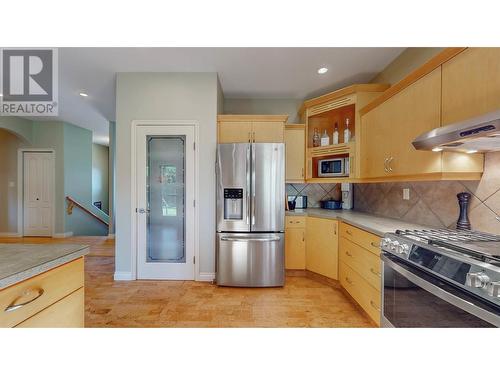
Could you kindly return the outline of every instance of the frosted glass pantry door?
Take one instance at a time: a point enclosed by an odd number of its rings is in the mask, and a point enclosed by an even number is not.
[[[137,136],[137,182],[138,204],[137,214],[138,218],[138,278],[153,279],[194,279],[194,239],[194,225],[188,225],[194,222],[194,129],[190,126],[154,126],[150,127],[138,127]]]

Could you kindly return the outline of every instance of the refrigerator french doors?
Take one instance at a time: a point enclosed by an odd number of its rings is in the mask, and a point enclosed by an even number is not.
[[[217,273],[217,285],[236,286],[280,286],[284,284],[284,250],[285,172],[284,143],[255,143],[253,144],[219,144],[217,150]]]

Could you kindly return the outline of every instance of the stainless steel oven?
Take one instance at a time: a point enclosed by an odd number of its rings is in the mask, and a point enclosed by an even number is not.
[[[336,158],[320,160],[318,163],[318,177],[336,177],[349,176],[349,157],[344,157],[342,158]]]
[[[381,321],[383,327],[426,327],[430,328],[449,327],[459,328],[464,327],[500,327],[500,310],[499,306],[475,295],[435,275],[405,261],[396,255],[383,251],[381,256],[382,262],[382,298]],[[454,268],[454,277],[465,280],[468,270]],[[452,267],[448,261],[448,267]]]

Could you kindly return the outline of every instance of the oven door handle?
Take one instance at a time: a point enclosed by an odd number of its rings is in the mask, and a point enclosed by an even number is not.
[[[382,261],[387,264],[390,268],[394,270],[416,285],[439,298],[461,309],[486,321],[500,328],[500,317],[495,314],[478,307],[473,304],[458,297],[442,289],[437,286],[418,277],[382,254],[381,257]]]

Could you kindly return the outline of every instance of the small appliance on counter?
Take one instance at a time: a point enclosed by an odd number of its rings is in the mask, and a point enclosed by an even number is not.
[[[294,209],[306,209],[307,207],[307,196],[297,195],[299,196],[290,195],[292,196],[288,196],[288,202],[292,202],[295,201],[295,204]],[[291,208],[288,209],[292,210]]]
[[[320,201],[320,207],[323,209],[334,210],[338,210],[342,209],[342,201],[330,199],[331,200],[326,200]]]
[[[342,199],[342,209],[348,209],[348,210],[353,208],[353,188],[352,183],[342,183],[341,185]]]

